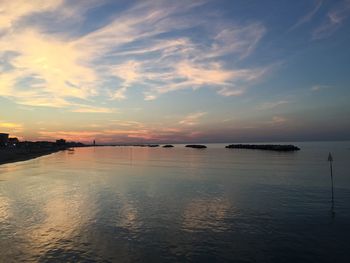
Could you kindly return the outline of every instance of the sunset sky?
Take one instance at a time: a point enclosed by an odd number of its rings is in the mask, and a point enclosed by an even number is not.
[[[0,0],[0,131],[28,140],[54,140],[59,138],[87,142],[95,139],[99,142],[220,142],[251,141],[340,140],[350,138],[350,0],[265,0],[211,0],[143,1],[109,0],[31,0]]]

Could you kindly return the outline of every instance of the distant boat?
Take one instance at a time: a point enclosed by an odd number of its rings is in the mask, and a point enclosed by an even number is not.
[[[69,148],[67,149],[68,153],[72,153],[70,154],[74,153],[75,149],[73,148]]]

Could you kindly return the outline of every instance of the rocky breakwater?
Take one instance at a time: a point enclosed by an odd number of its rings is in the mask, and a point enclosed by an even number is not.
[[[257,144],[259,145],[251,144],[232,144],[227,146],[224,148],[233,149],[247,149],[262,150],[277,151],[282,152],[286,152],[299,151],[300,149],[299,147],[292,145],[284,145],[264,144]]]
[[[199,149],[204,149],[208,147],[204,145],[194,145],[190,144],[192,145],[187,145],[184,147]]]

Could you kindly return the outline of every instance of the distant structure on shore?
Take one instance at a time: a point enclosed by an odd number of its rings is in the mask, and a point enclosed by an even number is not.
[[[61,146],[66,145],[66,140],[62,139],[58,139],[60,140],[56,140],[56,145]]]
[[[14,137],[9,137],[9,134],[5,133],[0,133],[0,147],[10,147],[12,148],[17,146],[19,142],[18,138]]]
[[[9,134],[5,133],[0,133],[0,148],[5,149],[64,149],[72,147],[82,147],[87,146],[82,143],[78,142],[68,142],[64,139],[59,139],[54,142],[46,141],[38,141],[34,142],[30,141],[19,141],[19,139],[15,137],[9,137]]]
[[[9,134],[4,133],[0,133],[0,147],[6,147],[8,143]]]
[[[12,137],[8,139],[8,146],[12,147],[16,147],[19,143],[19,139],[15,137]]]
[[[45,141],[38,141],[34,142],[30,141],[19,141],[18,138],[10,138],[8,133],[0,133],[0,164],[11,162],[22,161],[31,159],[56,152],[63,151],[67,150],[71,152],[73,151],[72,147],[87,147],[83,143],[77,142],[68,142],[63,139],[56,140],[55,142]]]

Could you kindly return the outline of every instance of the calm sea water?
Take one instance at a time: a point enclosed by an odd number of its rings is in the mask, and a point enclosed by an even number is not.
[[[28,161],[0,166],[0,262],[166,262],[350,262],[350,142],[294,143],[303,149],[294,153],[283,153],[253,150],[224,149],[220,144],[208,144],[208,149],[202,150],[185,148],[181,145],[171,148],[103,147],[76,149],[74,153],[62,152]],[[331,214],[329,165],[326,159],[329,151],[333,152],[335,183],[335,217]]]

